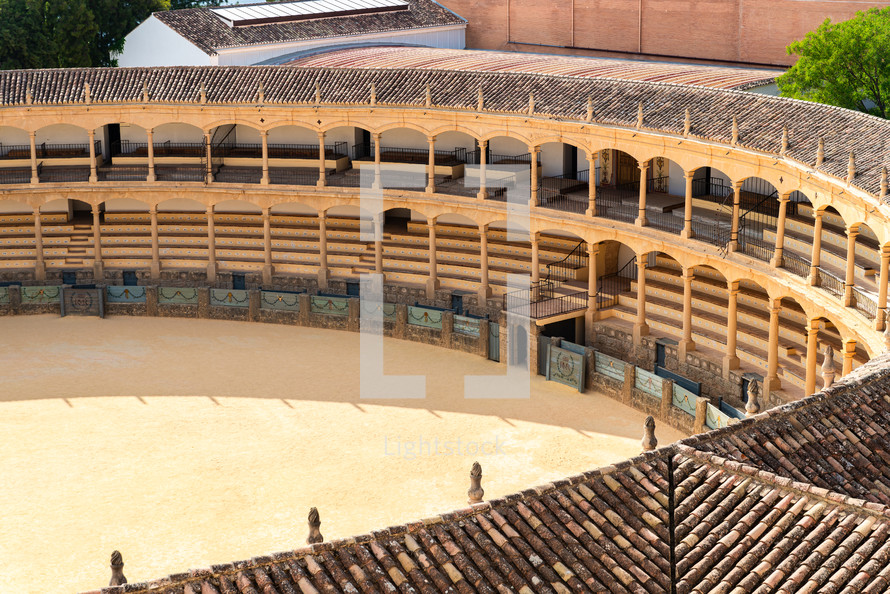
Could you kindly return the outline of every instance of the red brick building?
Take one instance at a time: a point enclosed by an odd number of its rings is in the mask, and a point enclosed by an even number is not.
[[[538,0],[441,0],[443,4],[468,20],[467,47],[471,48],[588,55],[619,54],[636,57],[659,57],[786,66],[793,63],[794,58],[786,54],[785,48],[791,41],[799,39],[826,19],[847,20],[860,10],[887,5],[883,2],[866,1],[812,0],[804,2],[797,0],[548,0],[543,3]]]

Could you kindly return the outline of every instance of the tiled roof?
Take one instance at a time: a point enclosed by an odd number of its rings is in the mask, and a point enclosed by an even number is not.
[[[427,85],[435,107],[477,110],[480,87],[484,97],[484,112],[527,114],[530,94],[534,94],[535,114],[586,121],[589,99],[595,123],[636,127],[639,103],[644,109],[643,129],[682,134],[686,108],[690,114],[692,136],[730,144],[733,117],[738,117],[739,146],[779,154],[784,126],[789,130],[788,158],[814,165],[820,136],[825,142],[825,161],[818,169],[842,179],[846,178],[849,152],[854,150],[857,174],[852,184],[876,196],[879,192],[881,168],[890,166],[890,121],[844,109],[814,103],[750,93],[661,83],[514,73],[465,72],[413,69],[321,69],[280,66],[209,67],[190,67],[29,70],[0,71],[0,106],[25,104],[29,88],[35,105],[85,101],[84,83],[89,83],[92,102],[142,102],[144,84],[151,101],[197,103],[203,84],[208,103],[255,103],[262,84],[266,105],[314,104],[317,84],[323,103],[349,104],[368,103],[373,83],[378,103],[394,105],[425,105]]]
[[[510,52],[409,47],[364,47],[331,51],[290,61],[287,65],[307,67],[380,69],[403,68],[477,72],[508,72],[566,76],[585,78],[608,78],[671,83],[740,90],[772,83],[782,71],[750,68],[740,68],[603,58],[592,58]]]
[[[238,27],[230,27],[207,7],[157,12],[152,15],[208,54],[214,54],[220,49],[265,44],[283,43],[322,38],[352,36],[382,32],[465,24],[465,20],[431,0],[407,0],[411,7],[406,11],[397,11],[324,18]]]
[[[703,434],[624,462],[437,517],[352,538],[171,576],[157,581],[103,589],[103,593],[142,592],[156,594],[370,592],[556,592],[580,592],[709,594],[792,593],[876,594],[890,591],[890,508],[875,500],[885,501],[890,411],[890,354],[871,360],[833,387],[807,399],[775,409],[725,429]]]

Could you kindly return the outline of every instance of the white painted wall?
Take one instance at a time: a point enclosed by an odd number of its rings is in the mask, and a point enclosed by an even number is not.
[[[126,36],[123,52],[117,56],[118,66],[125,67],[176,66],[211,65],[211,57],[164,24],[152,15]]]
[[[113,199],[106,201],[104,205],[106,212],[148,212],[150,206],[144,202],[133,199],[121,198],[119,199]]]
[[[25,203],[9,200],[0,200],[0,213],[9,214],[28,214],[33,213],[33,208]]]
[[[42,205],[40,209],[42,213],[67,213],[69,220],[73,213],[73,203],[71,200],[63,199],[57,199]]]
[[[353,145],[357,144],[356,139],[357,128],[353,127],[339,127],[326,131],[325,144],[330,145],[339,142],[345,142],[347,154],[351,157],[351,150]],[[310,135],[307,137],[312,139],[305,142],[301,141],[300,144],[317,144],[317,136],[313,131],[304,129]]]
[[[429,150],[429,144],[426,136],[418,131],[404,128],[383,131],[381,139],[381,147],[413,148],[425,150]]]
[[[491,153],[501,155],[507,155],[514,156],[529,153],[530,149],[525,143],[515,138],[503,137],[495,137],[489,141],[489,148]]]
[[[684,171],[679,165],[674,162],[669,160],[668,174],[669,176],[669,194],[680,196],[685,196],[685,182]]]
[[[20,146],[22,145],[27,146],[30,144],[29,135],[26,131],[17,128],[5,126],[0,126],[0,144],[5,145],[3,146],[14,145]]]
[[[450,151],[456,148],[463,148],[469,151],[475,150],[475,139],[468,134],[455,131],[450,131],[437,135],[435,145],[436,150],[443,150]]]
[[[282,126],[269,130],[268,136],[268,144],[297,144],[318,145],[318,137],[316,132],[310,129],[298,126]],[[339,128],[332,131],[335,132],[342,130],[344,135],[351,134],[353,128]],[[326,144],[332,142],[326,136]]]
[[[257,45],[246,47],[220,49],[216,55],[208,57],[213,65],[252,65],[276,59],[283,56],[316,48],[358,43],[407,44],[439,48],[465,49],[465,25],[452,26],[345,36],[339,36],[286,43]]]
[[[563,174],[563,144],[554,142],[541,145],[541,163],[543,176],[557,176]]]
[[[37,144],[45,143],[50,144],[86,144],[88,141],[88,132],[83,128],[67,124],[58,124],[47,126],[37,131],[36,140]]]
[[[120,132],[121,140],[136,143],[147,143],[147,134],[145,129],[140,126],[126,123],[120,123]],[[157,141],[157,136],[155,135],[154,140]]]
[[[229,139],[240,144],[261,144],[261,137],[258,129],[248,126],[239,124],[235,126],[235,129]]]
[[[198,143],[203,142],[204,136],[200,128],[188,124],[178,123],[170,123],[160,125],[154,129],[153,142],[156,144],[168,141],[175,143]]]
[[[206,212],[207,207],[204,205],[196,201],[188,199],[170,199],[162,202],[158,204],[158,212]]]

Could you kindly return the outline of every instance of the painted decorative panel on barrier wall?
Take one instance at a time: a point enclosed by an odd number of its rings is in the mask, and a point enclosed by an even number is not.
[[[63,287],[61,294],[61,305],[60,310],[61,316],[75,315],[104,317],[104,306],[102,298],[102,290],[95,287]]]
[[[576,389],[581,393],[583,390],[584,380],[585,360],[584,356],[572,351],[564,349],[559,347],[551,346],[549,350],[549,357],[547,363],[547,379],[553,381],[567,385]]]
[[[108,286],[106,289],[106,298],[109,303],[144,303],[146,300],[146,291],[145,287],[131,286]]]
[[[212,288],[210,291],[210,305],[214,306],[237,307],[245,308],[249,306],[249,295],[246,290],[232,289],[222,289]]]
[[[158,290],[158,302],[161,304],[173,304],[198,305],[198,290],[193,288],[176,288],[160,287]]]
[[[61,286],[23,286],[20,288],[21,294],[21,302],[24,304],[38,304],[59,303],[61,294]]]
[[[268,291],[261,291],[261,300],[260,305],[261,309],[281,310],[285,311],[300,312],[300,303],[299,294],[286,292]]]
[[[696,416],[696,406],[697,396],[691,392],[682,387],[677,384],[673,384],[673,388],[672,405],[693,416]]]
[[[408,306],[408,324],[422,326],[441,330],[444,313],[443,311],[413,306]]]
[[[382,309],[382,317],[385,322],[396,322],[397,318],[397,311],[396,304],[390,303],[384,303],[373,306],[368,303],[362,302],[360,312],[361,316],[370,315]]]
[[[454,318],[453,330],[455,333],[462,334],[478,338],[480,335],[480,327],[481,319],[465,316],[455,315]]]
[[[620,382],[624,382],[625,363],[621,360],[597,351],[594,356],[595,360],[595,371]]]
[[[660,399],[662,396],[662,378],[657,375],[637,366],[635,372],[635,387],[640,390],[652,396]]]
[[[310,303],[310,312],[322,314],[344,316],[348,316],[349,304],[348,306],[349,299],[345,297],[312,296]]]
[[[0,287],[0,305],[5,305],[10,303],[10,298],[9,291],[8,287]]]
[[[714,429],[726,427],[729,423],[730,417],[709,403],[708,402],[706,415],[705,424],[709,429]]]

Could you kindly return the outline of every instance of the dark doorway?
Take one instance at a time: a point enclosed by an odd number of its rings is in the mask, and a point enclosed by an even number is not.
[[[566,179],[577,179],[578,167],[577,169],[578,149],[574,146],[565,144],[563,152],[563,174]]]
[[[500,349],[499,340],[500,330],[499,326],[496,322],[490,321],[489,324],[489,346],[488,359],[496,362],[500,362]]]
[[[245,275],[243,274],[233,273],[232,278],[232,288],[236,290],[245,290],[246,286]]]
[[[135,271],[123,271],[123,286],[138,286],[138,281],[137,276]]]
[[[352,281],[346,281],[346,295],[352,297],[360,297],[360,282]]]
[[[121,142],[120,124],[108,124],[108,145],[110,149],[108,154],[109,160],[109,164],[113,164],[113,158],[115,154],[120,152],[120,140]]]
[[[463,295],[459,294],[452,294],[451,299],[451,307],[454,312],[459,315],[464,315],[463,302]]]
[[[77,284],[77,279],[76,272],[72,271],[64,271],[62,274],[62,283],[65,285],[72,285],[72,286]]]

